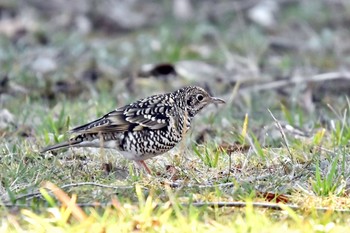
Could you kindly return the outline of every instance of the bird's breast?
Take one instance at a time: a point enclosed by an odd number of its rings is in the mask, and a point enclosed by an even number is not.
[[[152,157],[166,152],[173,148],[181,139],[181,135],[168,128],[154,130],[130,131],[125,133],[123,138],[121,147],[123,151],[137,155],[142,156],[148,156]]]

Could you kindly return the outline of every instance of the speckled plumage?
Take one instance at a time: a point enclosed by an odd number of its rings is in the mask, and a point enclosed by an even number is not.
[[[115,110],[94,121],[84,125],[74,128],[69,132],[77,135],[66,142],[44,148],[42,153],[48,151],[66,147],[99,147],[112,148],[117,150],[126,158],[132,160],[145,167],[146,171],[150,172],[143,160],[165,153],[174,147],[183,137],[190,127],[191,121],[198,112],[210,103],[225,103],[220,98],[211,97],[203,88],[188,86],[171,93],[154,95],[140,100]]]

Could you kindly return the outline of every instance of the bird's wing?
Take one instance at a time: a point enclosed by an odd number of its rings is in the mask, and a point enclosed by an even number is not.
[[[160,129],[167,126],[170,121],[169,114],[171,107],[170,105],[159,103],[144,103],[140,101],[123,107],[115,110],[96,120],[84,125],[75,128],[70,131],[72,133],[100,133],[117,132],[134,131],[143,130],[144,128],[155,129]]]

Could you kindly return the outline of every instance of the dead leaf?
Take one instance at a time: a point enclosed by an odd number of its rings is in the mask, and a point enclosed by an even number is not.
[[[284,203],[288,203],[289,201],[289,197],[283,194],[279,194],[268,192],[257,192],[257,196],[260,197],[264,198],[265,200],[269,202]]]

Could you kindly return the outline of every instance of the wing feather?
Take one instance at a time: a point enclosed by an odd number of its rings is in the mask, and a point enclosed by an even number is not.
[[[140,102],[140,101],[130,105],[128,105],[121,108],[115,110],[96,120],[81,126],[74,128],[69,132],[74,133],[98,133],[117,132],[134,131],[143,130],[144,128],[155,129],[160,129],[166,127],[170,121],[169,114],[171,106],[167,105],[162,105],[161,103],[157,102],[150,104],[145,104],[145,102]]]

